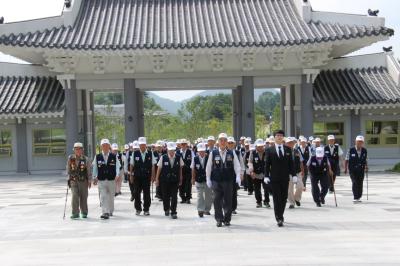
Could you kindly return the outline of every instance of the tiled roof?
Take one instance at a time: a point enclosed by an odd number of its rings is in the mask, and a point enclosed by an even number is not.
[[[64,111],[64,91],[61,84],[59,82],[55,77],[0,77],[0,114],[29,114],[52,113]]]
[[[352,69],[334,70],[327,70],[321,71],[314,83],[314,91],[313,95],[314,101],[314,106],[329,106],[352,105],[386,104],[393,104],[400,103],[400,87],[396,85],[386,68],[382,67],[375,67],[373,68]]]
[[[158,48],[174,49],[185,48],[238,47],[291,46],[312,43],[318,43],[381,35],[393,35],[393,30],[385,27],[367,27],[363,26],[325,23],[316,21],[306,22],[300,16],[292,0],[84,0],[74,25],[50,28],[46,30],[22,34],[0,36],[0,45],[89,50],[153,49]]]

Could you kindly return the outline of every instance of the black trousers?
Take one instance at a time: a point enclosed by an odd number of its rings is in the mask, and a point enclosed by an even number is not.
[[[162,199],[162,194],[160,185],[158,186],[156,186],[156,196],[157,198]]]
[[[177,182],[161,182],[160,185],[161,191],[163,198],[163,207],[165,212],[170,211],[172,215],[173,214],[177,214],[177,210],[178,184]]]
[[[363,193],[363,189],[364,173],[362,172],[350,172],[350,177],[352,181],[352,187],[353,195],[354,199],[359,199],[361,198]]]
[[[309,172],[308,173],[308,168],[306,164],[308,162],[304,162],[306,163],[303,163],[304,169],[304,175],[302,179],[304,187],[305,188],[306,188],[306,184]]]
[[[143,178],[135,177],[134,180],[134,186],[135,194],[134,192],[135,203],[134,203],[136,211],[142,211],[142,206],[141,195],[143,191],[143,211],[148,212],[151,204],[150,185],[150,178]]]
[[[212,189],[214,193],[214,200],[215,220],[217,221],[226,222],[230,222],[231,221],[232,211],[232,201],[233,183],[230,179],[226,181],[218,182],[212,181]]]
[[[234,178],[232,189],[232,211],[236,211],[238,204],[238,198],[237,200],[238,195],[237,190],[238,192],[239,186],[237,184],[235,179]]]
[[[264,183],[263,180],[264,179],[253,179],[254,189],[256,202],[259,203],[263,202],[262,201],[262,197],[261,188],[262,186],[264,193],[264,202],[268,203],[270,202],[269,195],[270,190],[270,186]]]
[[[186,201],[191,199],[192,197],[192,185],[191,178],[192,180],[191,172],[187,170],[183,170],[183,174],[182,172],[183,177],[182,184],[179,188],[179,194],[182,201]]]
[[[284,220],[284,217],[283,217],[286,206],[288,195],[288,193],[289,181],[285,182],[275,182],[270,184],[272,192],[273,198],[274,209],[275,217],[277,221],[282,220]]]
[[[131,194],[132,197],[135,197],[135,188],[134,183],[131,183],[128,177],[128,182]]]
[[[320,203],[322,199],[323,200],[324,200],[326,195],[327,195],[329,188],[329,186],[328,175],[323,175],[319,176],[311,176],[312,193],[313,199],[315,203]]]
[[[250,192],[254,192],[254,185],[253,180],[250,175],[246,174],[244,176],[244,181],[246,185],[247,190]]]

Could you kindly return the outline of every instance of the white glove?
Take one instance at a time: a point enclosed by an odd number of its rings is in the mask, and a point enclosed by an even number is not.
[[[207,181],[206,182],[208,187],[211,188],[212,188],[212,184],[211,179],[207,179]]]
[[[236,182],[240,187],[241,181],[240,175],[239,174],[237,177],[236,175]]]
[[[270,182],[270,178],[268,177],[264,177],[264,182],[265,184],[269,184]]]
[[[297,176],[293,176],[292,178],[292,182],[295,184],[297,184],[298,180],[298,177]]]

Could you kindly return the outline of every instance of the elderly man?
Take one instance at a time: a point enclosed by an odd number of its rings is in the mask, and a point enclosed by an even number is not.
[[[295,184],[291,179],[289,182],[288,198],[289,202],[289,208],[291,209],[295,208],[295,205],[299,207],[301,206],[301,200],[303,189],[303,182],[299,179]],[[303,176],[304,174],[302,159],[301,155],[298,149],[295,148],[296,140],[294,137],[288,137],[285,142],[286,142],[286,146],[287,146],[292,149],[292,155],[294,166],[295,172],[297,176]]]
[[[101,219],[109,219],[110,216],[113,216],[114,208],[115,186],[115,180],[119,178],[120,163],[115,154],[111,153],[110,148],[110,143],[108,139],[101,139],[101,146],[102,152],[96,155],[92,163],[93,167],[93,184],[98,186],[102,211]]]
[[[211,188],[208,187],[206,183],[206,171],[205,171],[208,159],[208,155],[206,153],[206,147],[204,143],[199,143],[197,146],[197,151],[199,153],[195,156],[191,166],[192,172],[192,184],[196,186],[197,192],[197,208],[199,217],[201,218],[205,215],[210,215],[211,205],[212,207],[212,201],[213,197]]]
[[[181,157],[176,151],[177,145],[173,142],[168,142],[167,147],[168,153],[162,156],[157,164],[156,185],[160,185],[162,193],[163,201],[163,205],[165,216],[171,216],[172,219],[177,219],[177,200],[178,188],[182,183],[182,167],[185,165]]]
[[[329,183],[328,179],[332,173],[329,161],[327,157],[324,152],[324,149],[321,147],[317,147],[315,153],[316,154],[312,156],[307,163],[307,166],[311,175],[312,195],[317,207],[321,207],[321,204],[325,204],[325,198],[329,188]]]
[[[147,141],[145,137],[141,137],[138,139],[139,149],[134,152],[130,161],[131,163],[131,168],[133,173],[130,181],[134,186],[134,191],[136,215],[140,215],[143,210],[145,216],[150,216],[149,209],[151,204],[151,200],[150,189],[151,183],[155,181],[155,170],[154,166],[157,162],[152,152],[147,150]],[[143,209],[142,207],[141,197],[143,191]]]
[[[75,219],[79,218],[79,210],[82,218],[87,218],[88,212],[88,206],[87,202],[88,194],[88,189],[90,189],[92,180],[90,170],[90,162],[88,158],[83,154],[83,144],[78,142],[74,144],[73,152],[75,153],[68,157],[67,167],[68,179],[68,185],[70,186],[72,193],[72,212],[71,219]]]
[[[361,203],[361,200],[363,192],[363,187],[364,175],[367,170],[368,172],[368,166],[367,162],[368,162],[367,150],[364,146],[364,136],[357,136],[355,142],[355,147],[350,148],[346,155],[345,162],[345,172],[347,175],[347,168],[349,171],[350,177],[352,181],[352,188],[354,200],[352,201],[355,203]]]
[[[235,178],[236,183],[240,185],[241,179],[241,168],[239,160],[236,155],[236,153],[227,148],[227,133],[220,133],[218,139],[218,148],[210,152],[206,168],[206,172],[207,186],[213,189],[214,195],[214,202],[215,218],[217,222],[217,227],[221,227],[223,222],[226,226],[230,226],[232,211],[232,200],[233,184],[232,179]]]
[[[184,163],[184,165],[182,171],[182,184],[179,188],[179,194],[181,198],[181,203],[185,203],[189,204],[191,203],[190,201],[192,197],[192,186],[191,182],[192,172],[190,167],[192,164],[193,159],[194,155],[193,151],[188,147],[189,142],[185,139],[180,140],[181,144],[181,148],[177,152],[181,157]]]
[[[310,157],[311,153],[310,147],[308,145],[307,140],[305,137],[301,137],[299,138],[300,144],[297,148],[297,149],[300,154],[303,167],[303,174],[302,178],[303,186],[303,191],[307,190],[306,189],[306,186],[308,174],[308,170],[307,163]]]
[[[118,162],[119,160],[120,166],[119,178],[115,180],[116,184],[115,195],[115,197],[122,194],[121,191],[122,183],[124,176],[124,159],[122,154],[119,150],[118,144],[114,143],[111,145],[112,151],[112,153],[116,155]]]
[[[333,173],[332,178],[329,178],[329,190],[332,194],[334,191],[334,185],[336,178],[336,176],[340,176],[340,158],[342,157],[343,153],[342,149],[341,148],[338,143],[335,143],[335,136],[333,135],[328,135],[327,140],[328,138],[328,143],[329,144],[324,147],[325,153],[327,156],[330,162],[331,168]]]

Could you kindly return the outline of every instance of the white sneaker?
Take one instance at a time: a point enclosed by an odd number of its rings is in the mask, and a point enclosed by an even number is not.
[[[354,204],[358,203],[358,199],[354,199],[353,202]]]

